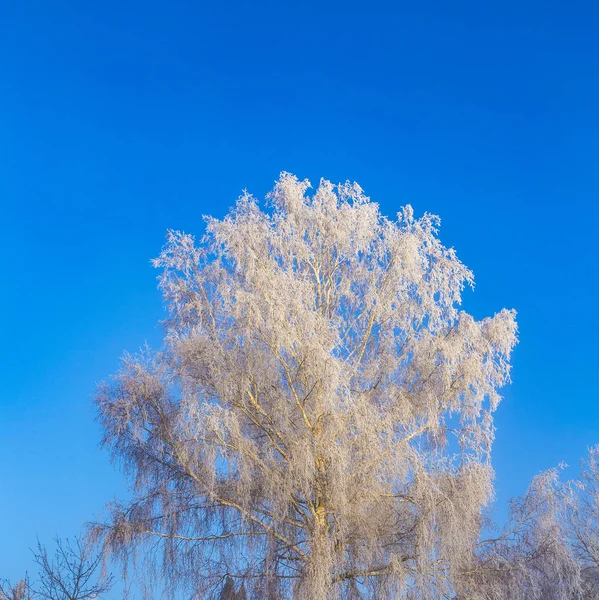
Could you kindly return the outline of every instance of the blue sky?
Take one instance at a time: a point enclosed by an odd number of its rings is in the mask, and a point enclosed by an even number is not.
[[[244,187],[262,197],[283,169],[311,179],[356,180],[390,216],[404,204],[442,216],[441,237],[476,274],[476,290],[466,294],[465,308],[480,318],[505,307],[518,309],[521,341],[514,355],[513,381],[496,415],[497,439],[494,451],[499,505],[524,490],[531,476],[563,460],[575,466],[588,446],[599,442],[599,410],[597,386],[597,196],[599,188],[599,5],[594,2],[556,2],[322,3],[82,2],[9,0],[0,7],[0,174],[2,285],[0,424],[0,576],[16,578],[32,565],[28,548],[55,535],[71,536],[114,495],[124,492],[123,479],[98,446],[100,439],[90,400],[96,384],[116,369],[122,350],[161,342],[158,321],[164,315],[150,259],[159,253],[167,227],[202,232],[201,214],[223,215]]]

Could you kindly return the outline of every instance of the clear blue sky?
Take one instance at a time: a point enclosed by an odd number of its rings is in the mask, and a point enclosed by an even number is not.
[[[355,180],[392,216],[403,203],[442,216],[441,237],[477,275],[476,291],[467,294],[465,308],[480,318],[505,307],[518,309],[521,341],[514,356],[513,383],[498,411],[494,458],[499,503],[524,490],[531,476],[563,460],[575,466],[589,445],[599,443],[597,273],[597,232],[599,177],[599,4],[591,0],[560,2],[343,2],[83,2],[7,0],[0,7],[0,173],[2,284],[0,427],[0,576],[17,577],[31,566],[28,548],[55,535],[71,536],[115,494],[123,492],[123,481],[98,446],[100,436],[89,400],[96,384],[116,369],[121,351],[160,341],[161,301],[149,259],[158,255],[167,227],[202,232],[201,214],[223,215],[244,187],[263,196],[283,169],[311,179]]]

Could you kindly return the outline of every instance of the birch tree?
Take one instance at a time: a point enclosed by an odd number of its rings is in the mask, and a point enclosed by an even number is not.
[[[573,507],[568,513],[567,521],[571,547],[580,569],[584,593],[582,597],[595,600],[599,598],[599,445],[589,449],[588,457],[582,463],[581,476],[578,483],[578,491]]]
[[[471,600],[577,600],[597,598],[584,592],[579,559],[571,543],[572,531],[571,518],[579,499],[577,482],[563,482],[559,479],[562,465],[534,477],[525,495],[510,501],[508,522],[495,535],[491,535],[478,542],[471,567],[462,571],[459,582],[460,598]]]
[[[133,480],[133,498],[111,504],[106,522],[94,528],[107,551],[131,566],[141,556],[146,577],[163,577],[168,589],[184,589],[198,597],[218,597],[227,578],[244,583],[249,598],[328,600],[347,598],[452,598],[460,572],[470,566],[481,526],[481,512],[494,495],[490,453],[494,435],[493,414],[500,400],[499,389],[509,380],[509,356],[516,342],[515,311],[505,310],[479,321],[460,309],[463,289],[474,284],[472,272],[437,238],[439,219],[427,213],[417,219],[408,205],[393,219],[385,218],[356,183],[335,185],[323,179],[311,196],[309,183],[283,172],[264,206],[245,192],[225,219],[206,218],[206,233],[197,243],[190,234],[171,231],[155,266],[161,269],[160,284],[169,312],[162,349],[124,356],[122,370],[98,391],[97,405],[106,445]]]

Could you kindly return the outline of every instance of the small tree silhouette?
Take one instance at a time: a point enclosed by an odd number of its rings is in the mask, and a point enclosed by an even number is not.
[[[247,600],[247,595],[243,581],[240,588],[237,592],[236,590],[234,582],[231,576],[227,576],[226,580],[220,595],[220,600]]]

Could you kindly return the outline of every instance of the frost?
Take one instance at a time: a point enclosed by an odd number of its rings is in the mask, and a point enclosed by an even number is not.
[[[497,390],[509,380],[509,356],[516,342],[515,312],[506,310],[480,322],[458,309],[465,286],[473,285],[472,273],[437,239],[438,218],[427,214],[418,219],[407,205],[393,222],[384,217],[357,184],[334,185],[323,179],[311,197],[309,183],[283,172],[264,209],[246,192],[225,219],[206,218],[206,234],[198,246],[190,235],[172,231],[155,265],[163,269],[159,282],[170,312],[163,350],[127,359],[113,384],[101,388],[97,400],[107,444],[133,477],[136,497],[127,505],[114,505],[112,521],[104,528],[106,547],[125,558],[137,543],[149,541],[162,575],[200,597],[217,596],[227,575],[244,579],[249,597],[318,600],[342,598],[441,598],[454,593],[458,575],[470,566],[481,527],[481,512],[494,495],[489,455],[494,433],[492,415],[500,398]]]

